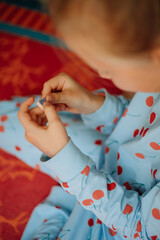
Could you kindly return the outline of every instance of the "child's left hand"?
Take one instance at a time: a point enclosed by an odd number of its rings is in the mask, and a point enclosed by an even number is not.
[[[44,112],[48,121],[48,126],[39,123],[38,119],[38,115],[39,116],[43,114],[43,110],[42,110],[38,107],[29,110],[29,108],[34,102],[34,98],[30,97],[22,103],[17,115],[19,119],[25,130],[25,139],[45,154],[51,158],[55,155],[68,143],[69,139],[66,130],[57,113],[53,105],[48,102],[46,102],[47,105],[43,104],[44,110]]]

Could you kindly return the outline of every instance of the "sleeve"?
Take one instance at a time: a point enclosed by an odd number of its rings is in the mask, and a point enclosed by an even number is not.
[[[54,157],[43,163],[49,168],[60,178],[60,183],[65,190],[73,195],[76,195],[78,201],[84,208],[93,212],[97,217],[100,220],[108,227],[119,232],[128,239],[148,239],[157,240],[160,235],[160,183],[157,183],[152,189],[141,196],[136,191],[128,190],[123,186],[119,185],[107,172],[96,169],[94,161],[89,157],[82,153],[74,144],[70,138],[69,143]]]
[[[122,115],[124,111],[127,107],[130,101],[121,95],[119,96],[114,96],[109,94],[106,90],[107,89],[100,89],[94,92],[96,94],[101,93],[105,94],[105,100],[102,106],[95,112],[87,115],[81,114],[82,119],[86,125],[99,131],[105,134],[110,134],[118,122]]]

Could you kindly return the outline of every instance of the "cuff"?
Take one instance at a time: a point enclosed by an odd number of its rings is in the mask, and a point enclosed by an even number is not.
[[[100,89],[96,91],[94,91],[95,95],[97,93],[104,93],[105,97],[104,103],[102,105],[97,111],[90,114],[84,115],[86,114],[81,114],[81,116],[84,122],[86,122],[86,123],[92,120],[93,122],[97,122],[97,120],[99,121],[101,115],[103,120],[104,118],[104,113],[106,109],[110,108],[110,103],[109,99],[113,97],[109,94],[108,94],[107,90],[103,88],[104,89]]]
[[[83,170],[89,163],[89,162],[93,162],[89,157],[81,152],[75,145],[72,141],[71,139],[70,139],[66,146],[58,153],[53,157],[49,159],[51,160],[44,161],[44,155],[43,153],[40,160],[43,161],[43,164],[54,172],[59,179],[60,177],[60,180],[65,181],[65,182],[73,178]]]

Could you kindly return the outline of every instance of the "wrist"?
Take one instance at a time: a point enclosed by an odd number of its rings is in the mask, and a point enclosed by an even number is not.
[[[105,100],[105,96],[101,95],[98,95],[91,93],[90,100],[90,108],[86,115],[89,114],[91,114],[97,111],[103,104]]]

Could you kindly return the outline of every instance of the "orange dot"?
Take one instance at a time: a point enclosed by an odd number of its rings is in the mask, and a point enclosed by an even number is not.
[[[81,172],[81,174],[86,174],[84,175],[88,176],[90,169],[91,168],[87,165]]]
[[[110,150],[108,146],[105,146],[105,153],[106,155],[109,151]]]
[[[147,97],[146,101],[146,105],[149,107],[151,107],[152,106],[154,101],[153,96],[148,96],[150,97]]]
[[[94,191],[92,195],[95,200],[99,200],[100,198],[104,197],[104,192],[101,190],[97,190],[95,191]]]
[[[91,199],[86,199],[82,201],[82,204],[86,206],[93,205],[91,204],[95,202]]]
[[[15,146],[15,148],[17,151],[21,151],[21,148],[19,146]]]
[[[3,115],[2,117],[1,115],[1,121],[3,122],[7,120],[8,118],[8,116],[7,115]]]
[[[130,204],[126,204],[124,211],[123,209],[123,214],[126,214],[124,215],[129,214],[132,212],[133,208]]]
[[[152,215],[155,219],[160,220],[160,209],[156,208],[153,208],[152,211]]]
[[[137,232],[141,232],[141,222],[139,220],[137,224],[137,229],[136,230]]]
[[[69,187],[67,183],[68,182],[63,182],[62,185],[63,187],[68,188],[69,188]]]
[[[152,149],[156,150],[160,150],[160,145],[155,142],[151,142],[150,145]]]
[[[139,153],[135,153],[135,155],[139,158],[144,159],[145,158],[143,154]]]
[[[139,233],[135,233],[134,236],[134,238],[140,237]]]
[[[1,125],[0,128],[0,132],[4,132],[5,130],[3,125]]]
[[[118,120],[118,116],[116,116],[113,121],[114,125]]]
[[[114,231],[110,228],[108,228],[108,230],[111,236],[115,236],[117,233],[118,232]]]

